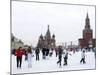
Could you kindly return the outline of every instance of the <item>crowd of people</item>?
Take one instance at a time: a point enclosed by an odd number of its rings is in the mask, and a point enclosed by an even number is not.
[[[25,61],[28,61],[28,68],[32,68],[32,56],[33,58],[35,54],[36,60],[37,61],[41,60],[40,59],[40,50],[42,53],[42,59],[44,59],[45,61],[46,57],[52,57],[53,53],[54,50],[57,58],[58,57],[57,65],[58,63],[61,68],[62,64],[62,60],[64,60],[63,66],[64,64],[64,66],[68,65],[68,55],[73,55],[71,54],[67,51],[67,50],[62,48],[62,46],[58,46],[58,48],[52,49],[54,48],[50,49],[45,47],[41,49],[37,47],[37,49],[36,47],[33,53],[33,49],[30,47],[29,47],[26,49],[22,49],[22,47],[17,48],[19,49],[14,49],[12,53],[16,56],[17,68],[21,68],[22,62],[22,56],[25,55]],[[86,63],[85,58],[85,51],[83,48],[81,55],[80,63],[86,64],[84,63]],[[63,54],[63,58],[62,56]]]

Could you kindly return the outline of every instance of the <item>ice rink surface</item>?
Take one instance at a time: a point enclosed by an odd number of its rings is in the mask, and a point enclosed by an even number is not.
[[[62,65],[60,68],[58,64],[57,65],[58,58],[58,56],[57,58],[54,51],[52,57],[46,57],[45,61],[43,58],[42,60],[42,54],[40,51],[40,60],[38,61],[35,60],[35,53],[33,58],[32,56],[32,68],[28,68],[28,63],[29,62],[25,61],[25,56],[23,56],[22,64],[22,68],[21,69],[17,69],[16,64],[16,56],[12,55],[12,74],[28,73],[34,73],[41,72],[45,72],[60,71],[65,71],[78,70],[82,70],[95,69],[95,65],[96,67],[95,63],[95,59],[94,52],[86,52],[86,64],[82,64],[82,62],[80,65],[81,55],[81,51],[77,52],[74,54],[71,52],[70,51],[71,55],[69,55],[68,60],[68,65],[67,66],[63,66],[64,61],[63,63],[63,56],[62,59]]]

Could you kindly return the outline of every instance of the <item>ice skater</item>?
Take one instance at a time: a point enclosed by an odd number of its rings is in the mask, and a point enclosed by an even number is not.
[[[42,50],[42,58],[45,59],[46,59],[46,48],[45,46]]]
[[[26,62],[28,58],[27,57],[27,50],[25,50],[25,60]]]
[[[46,48],[46,56],[50,55],[49,54],[49,48]]]
[[[62,53],[63,51],[61,46],[59,46],[58,50],[59,50],[58,54],[58,58],[57,65],[59,63],[60,68],[61,67],[62,55]]]
[[[58,52],[58,48],[55,48],[55,53],[57,58]]]
[[[68,65],[68,55],[72,55],[69,53],[68,52],[65,48],[64,53],[64,64],[62,65],[66,66],[64,65]]]
[[[50,51],[49,56],[52,57],[53,53],[53,49],[50,49]]]
[[[15,52],[17,63],[17,68],[21,68],[22,62],[22,54],[23,56],[25,52],[22,50],[22,47],[19,47]]]
[[[35,52],[36,56],[36,62],[38,60],[39,62],[39,55],[40,51],[39,48],[36,48]]]
[[[83,50],[81,54],[81,58],[82,57],[80,61],[81,64],[83,61],[83,64],[87,63],[85,61],[85,50]]]
[[[28,47],[27,52],[28,64],[28,68],[32,68],[32,52],[31,47]]]

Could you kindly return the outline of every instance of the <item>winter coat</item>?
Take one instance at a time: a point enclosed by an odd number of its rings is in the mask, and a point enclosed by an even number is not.
[[[58,53],[61,58],[62,56],[63,50],[60,48],[59,47],[59,52]]]
[[[40,50],[39,52],[39,49],[36,49],[35,53],[38,54],[39,54]]]
[[[15,55],[19,57],[23,57],[21,56],[25,54],[26,53],[22,50],[16,50]]]
[[[46,48],[43,48],[42,50],[42,54],[45,55],[46,53]]]
[[[32,66],[32,53],[29,53],[27,54],[28,58],[28,68],[31,68]]]
[[[64,57],[64,59],[68,59],[68,53],[66,53]]]
[[[47,47],[46,51],[46,55],[47,57],[49,53],[49,49]]]
[[[81,54],[82,59],[83,58],[85,58],[85,53],[83,51]]]
[[[28,53],[27,55],[28,59],[28,62],[31,62],[32,60],[32,53]]]
[[[65,49],[63,52],[63,55],[64,59],[68,59],[68,53]]]

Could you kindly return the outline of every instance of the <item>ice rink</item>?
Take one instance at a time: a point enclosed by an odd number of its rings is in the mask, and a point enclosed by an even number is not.
[[[22,68],[21,69],[17,69],[16,64],[16,56],[12,55],[12,74],[26,73],[30,73],[45,72],[60,71],[65,71],[78,70],[82,70],[87,69],[85,70],[90,69],[95,69],[95,59],[94,52],[86,52],[86,64],[82,64],[82,62],[80,65],[81,55],[81,51],[77,52],[74,54],[71,52],[70,51],[71,55],[69,55],[68,60],[68,65],[67,66],[63,66],[64,61],[63,63],[63,56],[62,59],[62,65],[60,68],[58,64],[57,65],[58,58],[58,56],[57,58],[54,51],[52,57],[46,57],[45,61],[43,58],[42,60],[42,54],[40,51],[40,60],[38,61],[35,60],[35,53],[33,58],[32,56],[32,68],[28,68],[28,64],[26,60],[25,62],[25,56],[23,56],[22,64]]]

